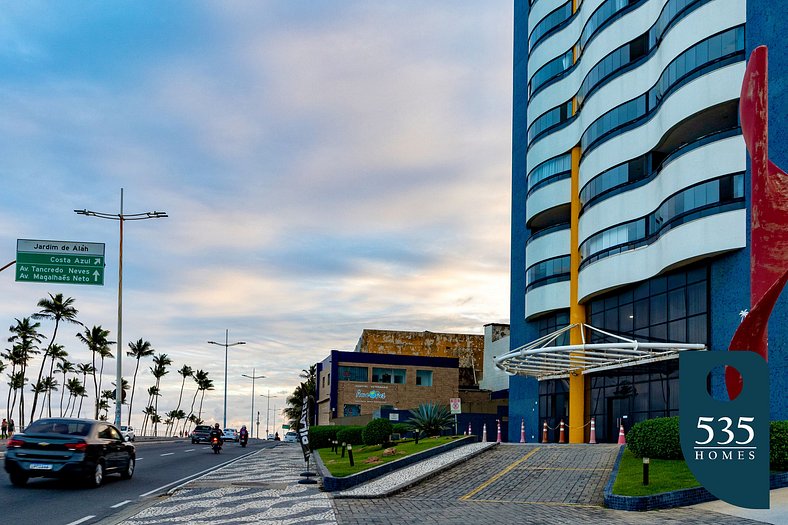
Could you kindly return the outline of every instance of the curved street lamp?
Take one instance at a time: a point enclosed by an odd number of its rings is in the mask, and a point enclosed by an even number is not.
[[[73,210],[76,214],[119,221],[120,228],[119,245],[118,280],[118,329],[116,361],[116,385],[122,385],[122,356],[123,350],[122,327],[122,294],[123,272],[123,226],[125,221],[164,218],[169,217],[166,212],[155,211],[132,214],[123,214],[123,188],[121,188],[120,205],[120,212],[115,214],[91,211],[86,209],[78,210]],[[116,404],[115,411],[115,424],[119,429],[121,422],[122,388],[116,388],[116,393],[115,400]]]
[[[228,343],[229,331],[230,330],[226,329],[226,336],[225,343],[220,343],[212,341],[208,341],[209,344],[212,344],[225,347],[225,355],[224,378],[224,402],[223,425],[222,429],[227,427],[226,415],[227,413],[227,365],[228,347],[233,346],[247,344],[243,341],[240,341],[232,343]]]
[[[263,375],[255,376],[255,370],[253,367],[253,372],[251,376],[246,374],[242,374],[242,377],[244,377],[252,379],[251,417],[250,422],[249,432],[251,437],[254,427],[253,428],[254,420],[254,400],[255,380],[267,377]]]

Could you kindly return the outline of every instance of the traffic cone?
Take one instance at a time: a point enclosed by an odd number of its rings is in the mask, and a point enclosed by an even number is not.
[[[521,430],[520,443],[525,443],[525,433],[524,418],[522,418],[521,421]]]
[[[483,426],[482,438],[482,442],[487,442],[487,436],[486,423],[484,423]]]
[[[623,424],[621,424],[619,433],[618,442],[619,445],[625,445],[626,443],[624,429]]]
[[[545,420],[543,424],[542,443],[547,443],[548,441],[548,428],[546,420]]]
[[[497,420],[497,437],[496,441],[497,443],[501,443],[502,439],[501,432],[501,427],[500,420]]]
[[[560,422],[559,439],[559,443],[566,443],[565,436],[565,427],[564,422],[562,419]]]
[[[590,425],[590,435],[589,444],[595,444],[597,443],[595,433],[595,418],[591,418]]]

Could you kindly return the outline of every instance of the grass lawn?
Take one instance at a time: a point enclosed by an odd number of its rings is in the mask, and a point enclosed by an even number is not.
[[[629,496],[643,496],[682,489],[700,486],[700,484],[691,473],[684,460],[673,460],[651,459],[649,467],[649,485],[645,486],[642,484],[643,478],[643,469],[642,458],[637,457],[627,448],[622,456],[617,477],[614,483],[613,490],[614,494]]]
[[[424,451],[456,440],[464,436],[443,436],[420,439],[417,445],[413,440],[402,440],[385,447],[379,445],[373,446],[356,445],[352,447],[355,466],[351,467],[349,461],[349,457],[346,451],[344,459],[341,456],[341,448],[339,453],[332,452],[330,447],[316,450],[333,477],[342,477],[357,473],[382,464],[402,458],[411,454]]]

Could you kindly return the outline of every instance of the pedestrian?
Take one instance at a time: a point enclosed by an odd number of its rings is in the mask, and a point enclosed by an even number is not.
[[[276,432],[275,435],[274,440],[276,441],[280,441],[280,438],[278,432]]]
[[[1,424],[0,425],[0,439],[6,439],[8,436],[7,432],[8,428],[8,424],[6,419],[4,417]]]
[[[12,418],[9,420],[8,427],[8,436],[9,438],[13,436],[15,429],[15,424],[13,419]]]

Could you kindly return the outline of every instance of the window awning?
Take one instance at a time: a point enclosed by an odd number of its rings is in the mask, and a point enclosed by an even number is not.
[[[705,344],[642,342],[605,331],[584,323],[574,323],[500,356],[494,357],[495,365],[508,373],[535,377],[540,380],[565,378],[570,375],[585,374],[677,358],[680,351],[691,350],[706,350]],[[560,337],[573,329],[579,329],[583,344],[551,346]],[[614,342],[586,343],[586,329],[599,333]]]

